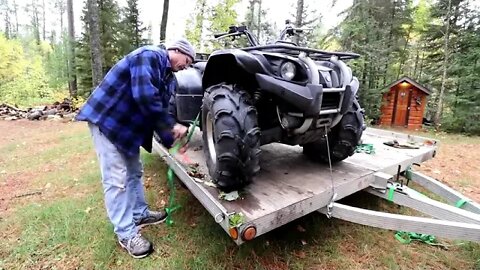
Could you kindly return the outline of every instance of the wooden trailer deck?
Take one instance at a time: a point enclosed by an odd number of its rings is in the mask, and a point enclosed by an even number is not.
[[[249,226],[254,226],[256,230],[256,237],[260,235],[307,214],[325,207],[331,202],[334,193],[337,200],[369,187],[373,183],[380,178],[384,179],[386,174],[391,175],[396,174],[399,167],[402,172],[413,163],[420,163],[433,157],[437,149],[437,142],[428,138],[416,137],[377,129],[367,128],[362,137],[362,143],[367,144],[374,144],[375,154],[369,154],[361,152],[337,164],[333,164],[332,175],[328,166],[312,162],[302,154],[302,148],[298,146],[288,146],[280,144],[272,144],[263,146],[261,156],[261,172],[255,179],[241,194],[241,198],[234,201],[227,201],[219,199],[219,190],[200,182],[188,175],[188,166],[170,155],[161,145],[154,141],[154,151],[160,154],[171,167],[179,178],[206,208],[217,222],[228,232],[230,226],[228,220],[233,213],[241,213],[245,216],[239,232]],[[196,131],[193,137],[186,155],[191,162],[200,164],[198,170],[208,178],[208,174],[201,145],[201,131]],[[408,141],[417,143],[419,149],[400,149],[382,144],[395,139],[402,145]],[[240,244],[244,241],[240,237],[234,241]]]

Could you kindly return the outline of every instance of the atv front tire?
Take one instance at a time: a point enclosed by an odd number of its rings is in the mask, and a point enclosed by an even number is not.
[[[362,110],[356,99],[352,102],[352,106],[348,112],[342,117],[342,119],[328,134],[329,148],[327,145],[327,141],[325,137],[314,142],[303,145],[303,153],[310,158],[328,164],[329,161],[328,156],[328,148],[330,149],[330,158],[332,163],[336,163],[345,159],[354,154],[356,148],[360,141],[364,128],[365,130],[364,122],[364,118]]]
[[[251,182],[254,175],[259,172],[260,168],[259,164],[260,144],[260,129],[258,128],[257,113],[255,108],[250,101],[249,95],[244,91],[235,86],[220,84],[208,88],[203,99],[202,113],[203,147],[210,176],[217,185],[222,191],[228,192],[239,189]]]

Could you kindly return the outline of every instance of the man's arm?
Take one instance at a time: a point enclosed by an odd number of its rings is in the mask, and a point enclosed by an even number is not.
[[[175,124],[175,120],[169,115],[168,108],[168,100],[166,105],[162,99],[163,95],[168,95],[167,90],[163,81],[160,77],[161,70],[163,69],[158,55],[151,51],[145,51],[133,56],[130,60],[131,88],[133,97],[137,103],[141,111],[144,115],[156,120],[155,127],[159,130],[171,130]]]

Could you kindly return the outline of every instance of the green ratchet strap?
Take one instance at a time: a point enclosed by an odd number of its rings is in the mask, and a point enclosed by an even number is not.
[[[360,144],[356,147],[355,152],[360,153],[358,152],[363,152],[369,154],[375,154],[375,150],[373,144]]]
[[[408,244],[412,242],[413,241],[419,241],[430,245],[441,246],[446,247],[446,246],[438,243],[435,237],[435,236],[427,234],[421,234],[410,232],[401,231],[397,231],[395,235],[395,238],[403,244]],[[455,207],[460,208],[470,200],[467,199],[461,199],[456,202]],[[390,187],[388,199],[391,200],[392,197],[393,199],[392,187]],[[410,168],[406,170],[408,172]]]
[[[425,243],[431,245],[438,245],[435,236],[426,234],[420,234],[411,232],[399,231],[395,233],[395,238],[403,244],[408,244],[412,242],[413,241],[417,241]]]
[[[455,205],[455,207],[460,208],[464,207],[462,206],[464,205],[468,202],[470,201],[467,199],[461,199],[457,201]]]
[[[395,190],[395,187],[392,185],[391,184],[388,188],[388,195],[387,199],[391,202],[393,202],[393,198]]]
[[[168,207],[166,209],[167,217],[166,221],[167,225],[172,225],[173,223],[171,216],[174,211],[181,207],[179,204],[175,204],[175,194],[174,177],[174,173],[170,165],[167,174],[167,181],[170,192]],[[170,154],[173,155],[179,151],[181,147],[185,146],[191,139],[193,135],[195,129],[198,123],[200,113],[198,113],[194,121],[191,125],[186,137],[186,140],[182,140],[176,143],[169,151]]]

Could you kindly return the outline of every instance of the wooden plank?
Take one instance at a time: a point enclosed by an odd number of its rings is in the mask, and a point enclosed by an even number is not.
[[[336,218],[356,223],[385,229],[405,231],[428,234],[432,234],[438,237],[443,237],[447,238],[480,242],[480,225],[449,221],[440,220],[429,218],[418,217],[379,212],[345,205],[338,203],[333,203],[333,206],[331,210],[331,215]],[[327,209],[323,208],[318,211],[326,215]]]

